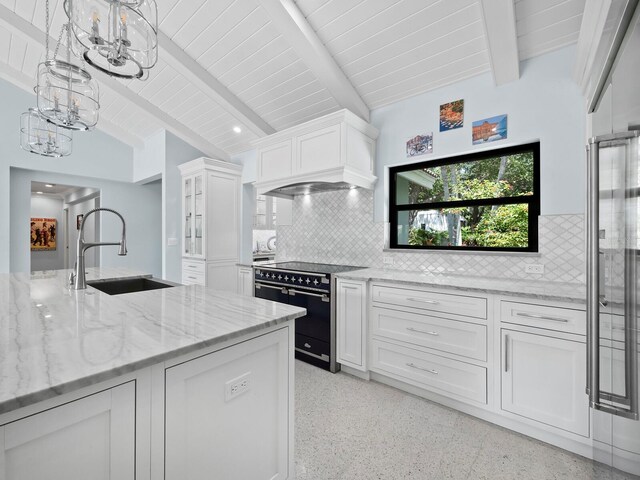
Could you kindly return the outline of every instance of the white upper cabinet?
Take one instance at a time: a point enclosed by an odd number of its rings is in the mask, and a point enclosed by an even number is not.
[[[347,183],[366,188],[372,188],[377,179],[374,175],[375,142],[378,135],[378,130],[348,110],[342,110],[279,132],[254,142],[258,152],[257,180],[256,185],[259,194],[264,194],[285,186],[307,182]]]

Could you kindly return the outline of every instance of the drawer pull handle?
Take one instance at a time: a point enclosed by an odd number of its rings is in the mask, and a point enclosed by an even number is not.
[[[406,363],[407,366],[412,368],[427,372],[438,376],[439,372],[435,370],[421,367],[416,365],[412,363]]]
[[[193,280],[195,280],[198,278],[191,276],[186,277]]]
[[[408,301],[410,301],[418,303],[432,304],[434,305],[439,303],[439,302],[432,300],[422,299],[418,298],[414,298],[410,297],[412,298],[407,298]]]
[[[426,331],[418,329],[411,327],[407,327],[406,329],[413,332],[421,333],[434,336],[439,336],[439,333],[434,331]]]
[[[569,321],[568,319],[564,318],[546,316],[537,314],[533,314],[524,312],[517,312],[515,316],[545,320],[555,321],[557,322],[568,323]]]

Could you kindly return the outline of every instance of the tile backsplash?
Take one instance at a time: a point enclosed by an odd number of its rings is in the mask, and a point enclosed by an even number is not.
[[[539,255],[457,253],[453,252],[400,252],[384,251],[384,224],[373,222],[373,192],[359,189],[347,191],[336,191],[295,197],[293,204],[293,224],[289,226],[277,226],[278,247],[277,261],[294,260],[324,263],[356,265],[377,268],[385,267],[403,270],[421,270],[436,273],[460,274],[489,277],[539,279],[561,282],[585,282],[585,235],[583,215],[561,215],[541,216],[539,223]],[[529,274],[524,272],[525,264],[544,264],[544,274]],[[384,265],[383,257],[393,257],[393,265]]]

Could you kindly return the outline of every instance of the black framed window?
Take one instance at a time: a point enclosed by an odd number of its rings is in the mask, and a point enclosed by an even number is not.
[[[476,250],[538,252],[538,217],[540,209],[539,185],[540,177],[540,146],[537,142],[528,144],[394,167],[390,168],[389,204],[390,208],[390,248],[417,249]]]

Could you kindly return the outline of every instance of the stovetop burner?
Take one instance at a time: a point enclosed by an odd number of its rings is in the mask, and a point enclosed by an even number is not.
[[[255,267],[259,268],[263,268],[312,273],[333,274],[362,269],[366,267],[340,265],[303,262],[291,261],[289,262],[282,262],[263,264]]]

